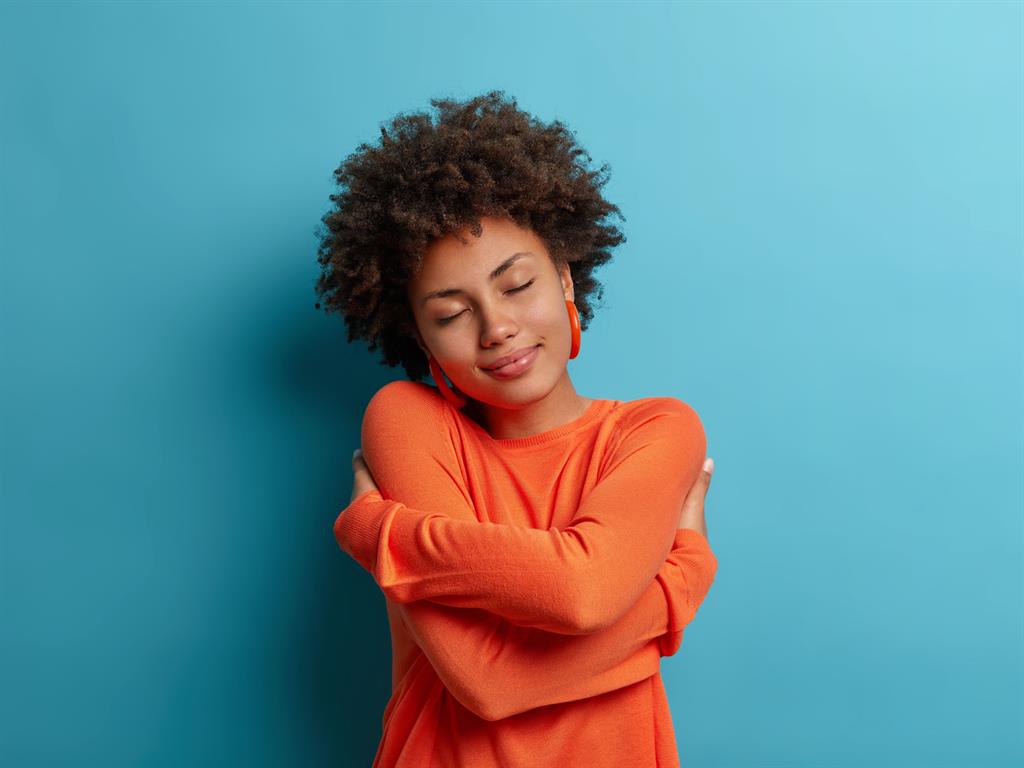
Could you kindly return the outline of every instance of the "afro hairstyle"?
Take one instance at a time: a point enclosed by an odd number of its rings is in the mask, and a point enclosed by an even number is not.
[[[476,237],[482,233],[481,216],[503,217],[532,230],[545,244],[557,267],[568,262],[582,331],[593,317],[592,297],[603,298],[603,287],[591,273],[612,258],[610,249],[625,241],[622,231],[605,220],[612,214],[626,221],[618,207],[604,199],[600,190],[607,181],[608,165],[588,169],[590,155],[576,143],[572,132],[558,119],[547,125],[520,109],[503,91],[494,90],[465,100],[431,98],[436,120],[428,112],[402,112],[380,127],[380,145],[360,144],[333,173],[340,191],[329,196],[333,204],[317,231],[321,272],[316,283],[317,309],[340,313],[347,324],[349,344],[356,338],[366,339],[370,352],[381,348],[383,366],[402,366],[411,380],[419,380],[429,372],[428,361],[415,339],[415,325],[406,290],[431,240],[468,229]]]

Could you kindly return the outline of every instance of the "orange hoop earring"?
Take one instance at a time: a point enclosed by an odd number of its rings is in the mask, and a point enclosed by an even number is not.
[[[572,300],[566,300],[567,312],[568,312],[571,332],[571,340],[570,359],[576,358],[579,352],[581,341],[580,320],[578,310]]]
[[[466,398],[458,394],[446,384],[443,372],[436,360],[431,355],[428,360],[432,376],[441,395],[451,404],[456,408],[462,408],[466,403]]]

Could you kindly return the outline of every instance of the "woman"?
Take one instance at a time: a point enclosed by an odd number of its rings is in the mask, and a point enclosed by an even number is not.
[[[711,470],[701,421],[690,405],[670,396],[627,401],[586,398],[576,392],[566,368],[593,313],[589,298],[600,287],[591,274],[625,237],[603,219],[619,209],[601,198],[602,171],[589,171],[580,157],[590,160],[561,123],[541,124],[496,91],[464,102],[434,99],[438,121],[423,113],[396,116],[377,148],[363,144],[335,173],[342,188],[322,239],[318,291],[328,309],[344,315],[350,334],[382,348],[384,363],[403,366],[411,380],[390,382],[374,394],[363,415],[362,449],[355,452],[352,500],[333,525],[338,544],[370,573],[385,594],[392,640],[392,690],[374,766],[679,766],[677,747],[660,670],[660,658],[674,653],[714,579],[718,564],[706,538],[703,505]],[[419,381],[429,371],[437,389]]]

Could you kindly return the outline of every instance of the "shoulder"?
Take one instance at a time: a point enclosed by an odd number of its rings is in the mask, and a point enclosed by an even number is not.
[[[419,433],[422,429],[441,429],[447,432],[448,426],[447,404],[436,389],[424,383],[408,380],[396,380],[383,385],[371,398],[364,413],[364,426]]]
[[[616,435],[620,441],[632,442],[664,437],[669,440],[691,444],[705,444],[706,437],[702,421],[696,410],[688,403],[678,398],[669,396],[643,398],[622,403],[617,410]]]
[[[672,476],[688,477],[690,486],[698,475],[706,454],[707,445],[704,427],[696,410],[689,404],[675,397],[663,396],[622,402],[614,411],[616,421],[602,466],[602,474],[620,471],[634,471],[626,467],[643,467],[644,472],[653,470]]]
[[[381,488],[391,488],[397,485],[392,472],[403,471],[416,473],[424,483],[441,466],[448,477],[454,479],[462,476],[461,448],[456,444],[452,417],[448,409],[452,408],[437,391],[426,384],[409,380],[396,380],[384,385],[374,393],[364,411],[360,434],[361,444],[372,472],[382,480]]]

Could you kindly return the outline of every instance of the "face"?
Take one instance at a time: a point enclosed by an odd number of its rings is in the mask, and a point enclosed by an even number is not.
[[[417,341],[425,354],[433,357],[458,390],[471,398],[495,406],[512,408],[539,400],[552,391],[566,375],[571,339],[566,300],[575,298],[568,264],[556,268],[542,240],[532,231],[504,218],[482,217],[480,238],[464,231],[465,244],[452,234],[433,241],[425,251],[420,269],[408,285],[408,295],[417,330]],[[532,365],[515,377],[503,377],[485,370],[507,354],[534,347]]]

